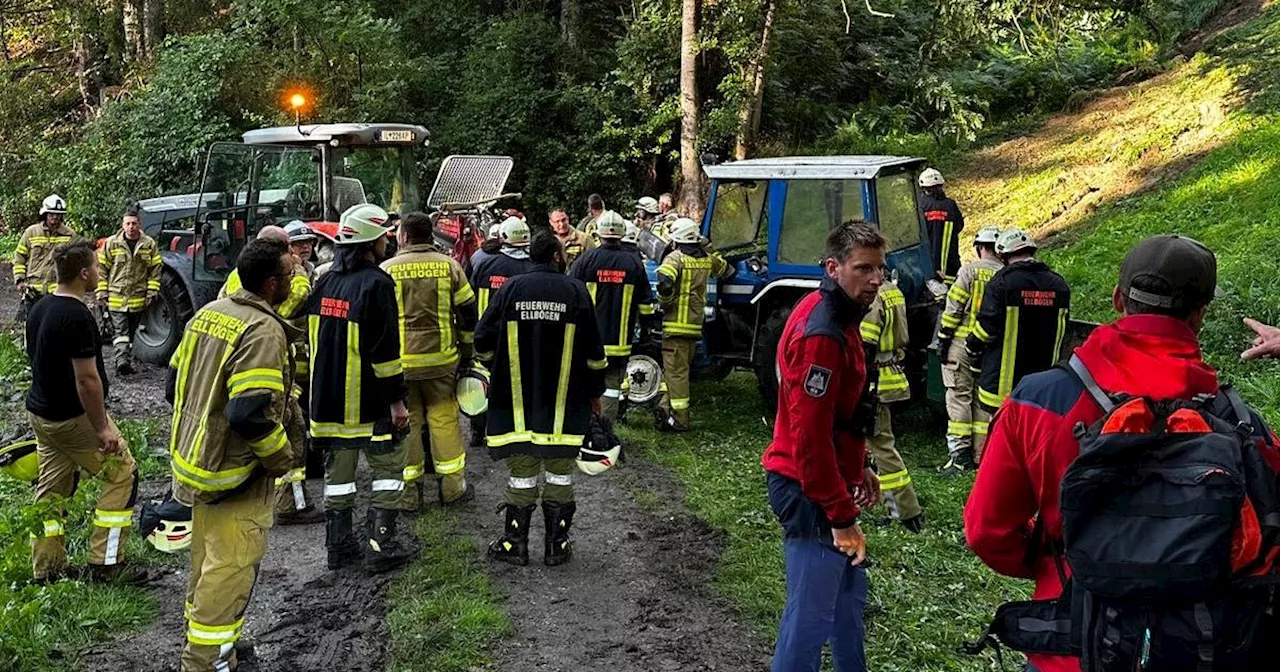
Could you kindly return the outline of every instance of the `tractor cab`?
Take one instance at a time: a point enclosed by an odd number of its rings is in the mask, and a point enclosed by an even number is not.
[[[182,327],[197,308],[214,299],[229,275],[242,248],[265,226],[298,220],[319,225],[336,224],[342,212],[356,204],[373,203],[396,215],[421,209],[424,200],[417,171],[418,152],[430,142],[427,129],[416,125],[343,123],[269,128],[245,132],[242,143],[216,142],[209,148],[198,193],[149,199],[140,202],[144,230],[161,244],[165,271],[162,275],[161,299],[146,312],[135,340],[135,353],[141,360],[164,365],[180,340]]]
[[[887,265],[911,307],[912,346],[921,354],[932,337],[938,294],[945,290],[932,274],[928,239],[918,205],[917,175],[925,167],[924,159],[886,156],[832,156],[757,159],[703,166],[712,184],[702,226],[704,234],[737,270],[736,277],[717,287],[716,319],[707,321],[704,327],[706,357],[722,365],[710,369],[723,371],[734,366],[753,367],[765,404],[775,403],[777,386],[775,363],[777,345],[789,311],[804,294],[820,285],[827,232],[850,220],[876,224],[888,240]]]

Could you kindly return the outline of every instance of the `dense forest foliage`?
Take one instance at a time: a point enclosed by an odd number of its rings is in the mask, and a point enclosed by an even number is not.
[[[124,200],[194,190],[204,148],[213,140],[234,140],[246,129],[292,122],[283,100],[295,89],[311,92],[306,121],[402,121],[427,125],[434,139],[421,165],[425,180],[433,176],[440,158],[451,153],[502,153],[517,159],[510,185],[528,194],[528,211],[566,202],[575,211],[590,191],[620,201],[680,186],[680,154],[711,151],[723,157],[797,153],[907,152],[934,155],[965,145],[1011,122],[1071,105],[1093,90],[1151,75],[1174,54],[1178,37],[1199,25],[1221,0],[435,0],[0,0],[0,226],[9,231],[30,222],[40,198],[54,190],[69,198],[72,222],[86,229],[112,225]],[[686,179],[686,194],[697,195],[699,184]]]

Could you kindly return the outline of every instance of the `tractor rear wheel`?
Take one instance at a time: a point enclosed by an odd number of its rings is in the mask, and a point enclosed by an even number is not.
[[[158,366],[167,366],[170,358],[182,339],[184,328],[193,315],[192,301],[180,279],[175,272],[166,268],[162,271],[160,292],[157,300],[144,312],[141,323],[134,337],[133,352],[139,360]]]
[[[766,416],[771,418],[776,415],[779,390],[779,373],[777,365],[777,350],[788,318],[794,307],[789,305],[776,308],[762,321],[756,336],[756,342],[752,359],[756,377],[757,387]]]

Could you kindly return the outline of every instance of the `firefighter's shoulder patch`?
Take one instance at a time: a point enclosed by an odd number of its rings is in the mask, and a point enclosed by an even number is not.
[[[815,365],[810,365],[805,377],[804,387],[805,391],[809,396],[817,398],[823,397],[827,393],[829,384],[833,370]]]

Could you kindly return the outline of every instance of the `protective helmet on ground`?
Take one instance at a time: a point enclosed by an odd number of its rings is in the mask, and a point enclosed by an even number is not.
[[[455,395],[462,413],[470,417],[477,417],[487,412],[488,402],[487,398],[490,380],[489,371],[479,364],[475,364],[459,374],[455,388]]]
[[[658,201],[651,197],[641,197],[637,203],[637,210],[645,212],[654,215],[660,214],[660,209]]]
[[[599,475],[613,466],[618,462],[622,449],[621,443],[615,433],[609,420],[598,416],[592,416],[587,434],[576,460],[576,464],[580,471],[588,475]]]
[[[311,241],[315,241],[317,237],[313,231],[305,223],[300,220],[293,220],[284,227],[291,243]]]
[[[65,200],[60,196],[56,194],[51,194],[44,199],[39,210],[39,215],[43,216],[50,213],[57,214],[65,214],[67,210]]]
[[[981,243],[988,244],[996,244],[1001,232],[998,227],[990,226],[980,228],[974,239],[975,244]]]
[[[339,225],[333,241],[339,245],[347,245],[371,242],[376,240],[390,231],[394,227],[387,225],[391,218],[384,209],[374,204],[365,203],[355,205],[349,208],[341,215]]]
[[[621,243],[637,244],[640,236],[640,227],[632,222],[627,222],[626,230],[621,239]]]
[[[615,211],[607,210],[597,218],[595,231],[598,236],[603,239],[607,238],[616,239],[625,236],[627,223],[625,219]]]
[[[1003,255],[1012,254],[1025,249],[1034,249],[1038,248],[1037,243],[1022,230],[1017,228],[1004,230],[1000,235],[995,246],[995,251],[999,254]]]
[[[500,230],[500,238],[504,245],[515,247],[525,247],[530,244],[531,236],[530,230],[527,224],[521,219],[514,217],[510,217],[503,221]]]
[[[16,480],[27,482],[34,482],[38,477],[37,441],[29,438],[11,444],[0,449],[0,473],[3,473]]]
[[[168,553],[175,553],[186,549],[190,546],[192,535],[192,513],[190,508],[173,499],[171,492],[163,499],[155,499],[144,502],[139,517],[138,531],[158,550]]]
[[[941,186],[945,184],[942,174],[937,169],[929,168],[922,172],[919,178],[919,184],[922,188],[927,187]]]
[[[675,220],[671,225],[669,229],[670,239],[676,243],[698,243],[700,236],[700,229],[697,223],[689,218],[682,217]]]

